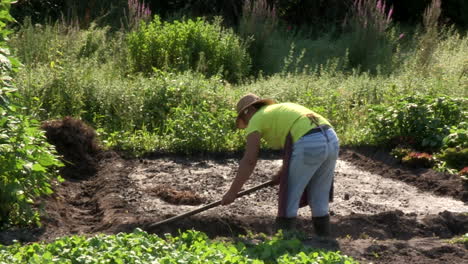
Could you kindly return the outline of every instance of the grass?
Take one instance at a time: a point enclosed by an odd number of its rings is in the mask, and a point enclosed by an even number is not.
[[[468,233],[465,234],[461,236],[457,237],[456,237],[450,240],[449,239],[449,243],[455,243],[462,244],[466,247],[468,247]]]
[[[45,109],[37,118],[44,120],[69,115],[82,118],[96,128],[107,145],[124,149],[135,155],[156,151],[195,153],[238,150],[243,148],[242,134],[234,130],[235,103],[242,94],[252,92],[281,101],[291,101],[306,105],[329,118],[338,131],[342,144],[353,145],[367,144],[370,137],[365,131],[369,108],[373,104],[392,103],[401,96],[419,94],[437,96],[466,97],[468,77],[468,37],[449,28],[438,28],[437,44],[433,49],[430,62],[425,62],[424,71],[418,63],[421,52],[421,40],[424,36],[424,31],[406,35],[392,52],[390,61],[367,71],[361,66],[352,68],[347,54],[350,32],[317,35],[313,38],[278,26],[264,41],[262,56],[256,56],[256,62],[264,68],[256,69],[260,74],[237,84],[231,84],[216,76],[208,78],[197,72],[171,73],[157,71],[149,76],[131,72],[126,31],[109,32],[108,28],[92,27],[85,29],[59,23],[34,25],[26,21],[10,42],[15,54],[25,64],[14,79],[31,113],[36,113],[37,108]],[[399,31],[396,26],[388,30]]]

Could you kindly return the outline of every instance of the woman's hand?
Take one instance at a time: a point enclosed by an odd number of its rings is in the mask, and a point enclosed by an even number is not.
[[[223,205],[227,205],[233,203],[237,196],[237,193],[236,193],[229,191],[228,191],[223,197],[221,201],[222,206]]]

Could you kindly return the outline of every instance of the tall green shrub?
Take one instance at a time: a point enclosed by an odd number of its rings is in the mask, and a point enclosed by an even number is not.
[[[168,22],[162,22],[158,16],[155,16],[153,21],[148,24],[142,24],[138,30],[130,34],[128,38],[129,49],[133,64],[134,69],[141,72],[150,73],[156,70],[183,72],[189,70],[197,71],[209,76],[220,74],[229,81],[236,82],[247,76],[250,70],[250,58],[243,43],[232,31],[222,28],[220,19],[216,19],[213,23],[209,23],[203,19]]]
[[[20,225],[39,224],[39,216],[33,205],[36,198],[41,195],[52,193],[50,181],[56,175],[52,169],[61,164],[54,154],[54,148],[47,143],[43,131],[39,129],[39,122],[21,113],[22,105],[18,103],[21,99],[10,82],[17,63],[9,58],[10,54],[5,42],[9,32],[5,27],[12,19],[8,12],[11,0],[0,2],[0,122],[0,228],[11,225]]]

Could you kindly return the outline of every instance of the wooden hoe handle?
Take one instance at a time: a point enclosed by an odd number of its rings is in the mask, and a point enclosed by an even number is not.
[[[191,216],[215,207],[221,204],[221,200],[214,202],[206,205],[202,207],[196,209],[183,214],[172,217],[156,223],[152,224],[147,228],[152,229],[160,225],[166,224],[177,220],[186,217]],[[239,193],[238,193],[237,197],[245,196],[265,187],[272,186],[274,185],[274,181],[270,181],[266,182],[243,191]]]

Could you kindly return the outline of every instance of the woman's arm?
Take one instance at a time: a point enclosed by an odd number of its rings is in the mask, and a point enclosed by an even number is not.
[[[256,165],[258,159],[258,155],[260,146],[260,136],[259,132],[253,132],[248,135],[247,138],[246,150],[243,157],[240,162],[238,171],[236,177],[232,183],[230,188],[223,197],[221,204],[226,205],[232,203],[235,199],[238,193],[242,188],[244,184],[248,179],[252,173]]]

